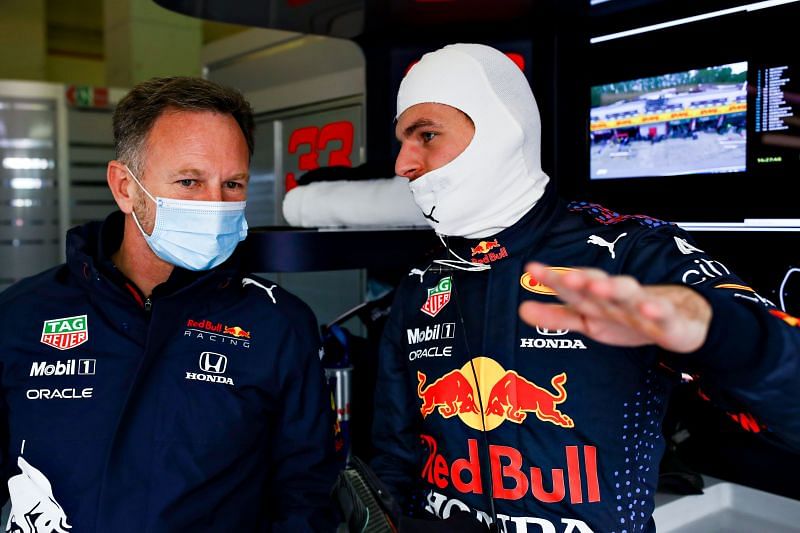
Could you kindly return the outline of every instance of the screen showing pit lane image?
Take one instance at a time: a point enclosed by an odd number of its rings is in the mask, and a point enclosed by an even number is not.
[[[746,171],[747,62],[740,62],[595,86],[591,90],[591,108],[589,126],[591,180]]]

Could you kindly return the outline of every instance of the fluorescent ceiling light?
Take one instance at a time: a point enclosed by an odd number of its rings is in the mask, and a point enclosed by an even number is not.
[[[49,140],[25,138],[17,138],[13,139],[5,138],[0,138],[0,148],[4,148],[26,150],[45,148],[53,148],[53,141]]]
[[[34,206],[34,203],[33,199],[12,199],[10,203],[12,207],[30,207]]]
[[[11,188],[16,189],[41,189],[43,184],[42,179],[38,178],[12,178],[10,181]]]
[[[740,12],[750,12],[786,4],[797,2],[799,0],[766,0],[760,2],[739,6],[675,20],[642,27],[615,33],[590,38],[590,43],[593,44],[667,28],[690,23]]]
[[[54,161],[50,159],[42,158],[16,157],[5,157],[2,161],[2,168],[14,170],[45,170],[54,168]]]

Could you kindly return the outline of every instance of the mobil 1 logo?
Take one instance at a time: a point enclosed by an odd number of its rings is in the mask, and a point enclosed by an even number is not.
[[[51,361],[33,362],[31,366],[30,373],[30,377],[53,376],[95,375],[96,359],[70,359],[65,361]]]
[[[441,323],[423,328],[411,328],[407,329],[407,339],[409,345],[417,344],[423,342],[445,339],[453,339],[455,336],[455,323]]]

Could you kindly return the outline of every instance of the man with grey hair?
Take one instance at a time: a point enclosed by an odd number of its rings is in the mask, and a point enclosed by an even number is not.
[[[643,215],[624,215],[590,202],[562,202],[540,164],[540,122],[535,99],[521,70],[500,51],[480,44],[454,44],[427,54],[406,73],[397,96],[396,135],[401,144],[395,173],[408,178],[414,199],[445,246],[437,257],[413,270],[400,287],[381,344],[374,429],[375,471],[410,514],[445,519],[440,531],[452,530],[454,521],[472,515],[474,527],[510,532],[652,532],[659,464],[665,445],[661,429],[669,394],[684,373],[703,383],[704,391],[733,413],[751,412],[763,434],[788,446],[800,448],[800,321],[783,313],[697,246],[678,226]]]
[[[67,263],[17,283],[0,296],[0,370],[2,374],[2,466],[12,504],[7,531],[219,532],[242,531],[328,531],[333,523],[327,496],[337,473],[331,400],[319,359],[320,344],[314,316],[303,302],[270,282],[241,271],[236,247],[248,234],[244,213],[253,143],[253,118],[250,106],[239,92],[199,78],[156,78],[137,85],[117,106],[113,119],[117,158],[107,165],[107,181],[119,208],[104,221],[74,228],[67,235]]]

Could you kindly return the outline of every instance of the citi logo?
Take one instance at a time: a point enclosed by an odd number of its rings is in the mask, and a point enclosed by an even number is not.
[[[429,326],[424,329],[419,328],[407,329],[408,345],[434,340],[445,339],[450,339],[454,338],[455,332],[455,323],[444,323],[434,325],[433,327]]]
[[[95,375],[96,359],[71,359],[66,361],[44,362],[33,362],[31,366],[30,373],[30,377],[49,376],[87,375]]]
[[[203,352],[200,356],[199,365],[201,370],[212,373],[221,374],[225,372],[227,365],[227,358],[225,355],[212,352]]]
[[[520,348],[554,349],[585,349],[587,348],[583,342],[579,339],[551,338],[521,338]]]
[[[199,367],[202,371],[208,373],[186,372],[185,379],[189,380],[202,381],[217,383],[221,383],[233,386],[234,384],[232,378],[221,375],[226,372],[227,364],[227,358],[225,355],[212,352],[202,352],[199,361]]]

